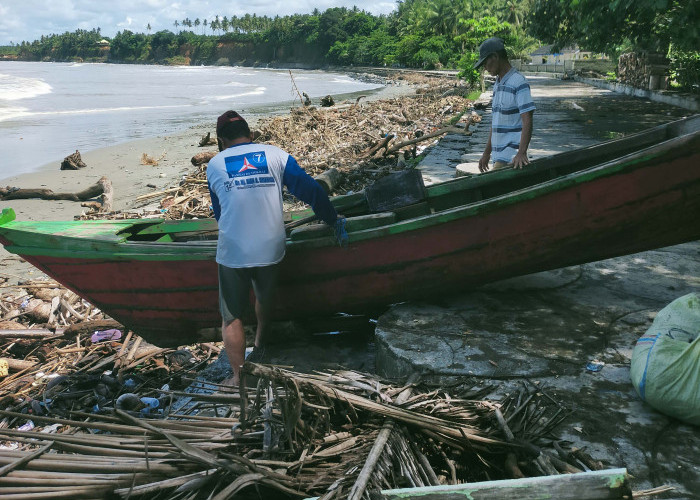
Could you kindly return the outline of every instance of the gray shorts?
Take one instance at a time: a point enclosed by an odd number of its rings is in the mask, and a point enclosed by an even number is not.
[[[221,315],[224,323],[229,323],[244,316],[251,306],[250,290],[252,285],[256,300],[264,307],[270,305],[273,299],[276,286],[279,264],[261,267],[239,268],[231,268],[218,264],[219,290],[219,303]]]

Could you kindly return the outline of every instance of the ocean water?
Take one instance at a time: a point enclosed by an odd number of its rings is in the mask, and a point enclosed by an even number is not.
[[[217,116],[228,108],[247,114],[260,114],[288,108],[291,102],[298,97],[288,70],[201,66],[197,67],[174,67],[133,65],[11,62],[0,60],[0,180],[19,174],[37,171],[49,162],[56,162],[56,169],[62,159],[76,150],[83,152],[136,139],[172,134],[202,123],[214,123]],[[336,96],[378,88],[377,84],[361,82],[339,73],[294,70],[292,74],[299,91],[305,92],[313,99],[329,94]]]

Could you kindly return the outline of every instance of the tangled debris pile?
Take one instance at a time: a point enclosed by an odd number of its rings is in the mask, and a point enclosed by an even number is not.
[[[172,350],[151,346],[113,321],[91,316],[89,304],[73,302],[74,313],[60,310],[52,332],[47,321],[36,322],[29,314],[19,315],[25,327],[2,330],[2,356],[13,361],[10,374],[0,379],[0,482],[4,494],[30,495],[23,498],[89,498],[112,496],[127,498],[227,498],[253,491],[260,497],[299,498],[369,498],[369,492],[398,487],[413,487],[566,473],[603,468],[582,450],[571,449],[554,439],[552,432],[570,411],[543,388],[530,383],[499,402],[482,399],[495,388],[462,385],[438,389],[422,386],[414,376],[402,385],[394,385],[370,375],[346,370],[301,374],[285,368],[245,363],[243,395],[216,392],[220,387],[204,374],[220,352],[220,344],[204,344]],[[45,281],[23,284],[24,294],[3,295],[3,312],[21,300],[40,300],[28,291],[59,289],[55,296],[67,301],[67,292]]]

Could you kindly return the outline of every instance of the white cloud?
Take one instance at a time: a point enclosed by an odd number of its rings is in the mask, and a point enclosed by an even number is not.
[[[225,16],[252,14],[273,16],[297,13],[309,13],[316,8],[322,11],[328,8],[343,6],[350,8],[355,6],[375,14],[387,14],[396,8],[396,2],[363,0],[349,1],[317,0],[303,0],[294,2],[271,0],[250,0],[244,4],[227,0],[181,0],[174,2],[167,0],[115,0],[108,2],[89,0],[26,0],[21,2],[14,0],[0,0],[0,45],[36,40],[43,35],[83,29],[100,28],[104,36],[112,36],[124,28],[144,33],[149,22],[153,31],[174,29],[174,22],[187,18],[214,19],[216,15]]]

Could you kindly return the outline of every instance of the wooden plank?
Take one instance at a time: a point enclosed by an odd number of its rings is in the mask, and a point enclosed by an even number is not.
[[[393,211],[396,215],[396,220],[398,221],[417,217],[431,214],[431,210],[429,204],[425,201],[417,203],[403,207],[398,208]]]
[[[383,213],[347,218],[346,227],[346,231],[349,233],[392,224],[396,221],[396,215],[392,212],[385,212]],[[292,230],[290,237],[293,241],[297,241],[333,235],[333,231],[331,227],[326,224],[317,224],[309,226],[301,227]]]
[[[517,479],[425,487],[384,490],[371,497],[380,500],[548,500],[552,499],[563,500],[591,500],[632,498],[632,493],[626,468],[597,471]],[[317,496],[304,500],[318,500]]]
[[[631,498],[631,490],[626,469],[625,468],[607,470],[519,479],[431,487],[384,490],[379,498],[383,500],[508,500],[541,500],[555,498],[559,500],[589,500]]]

